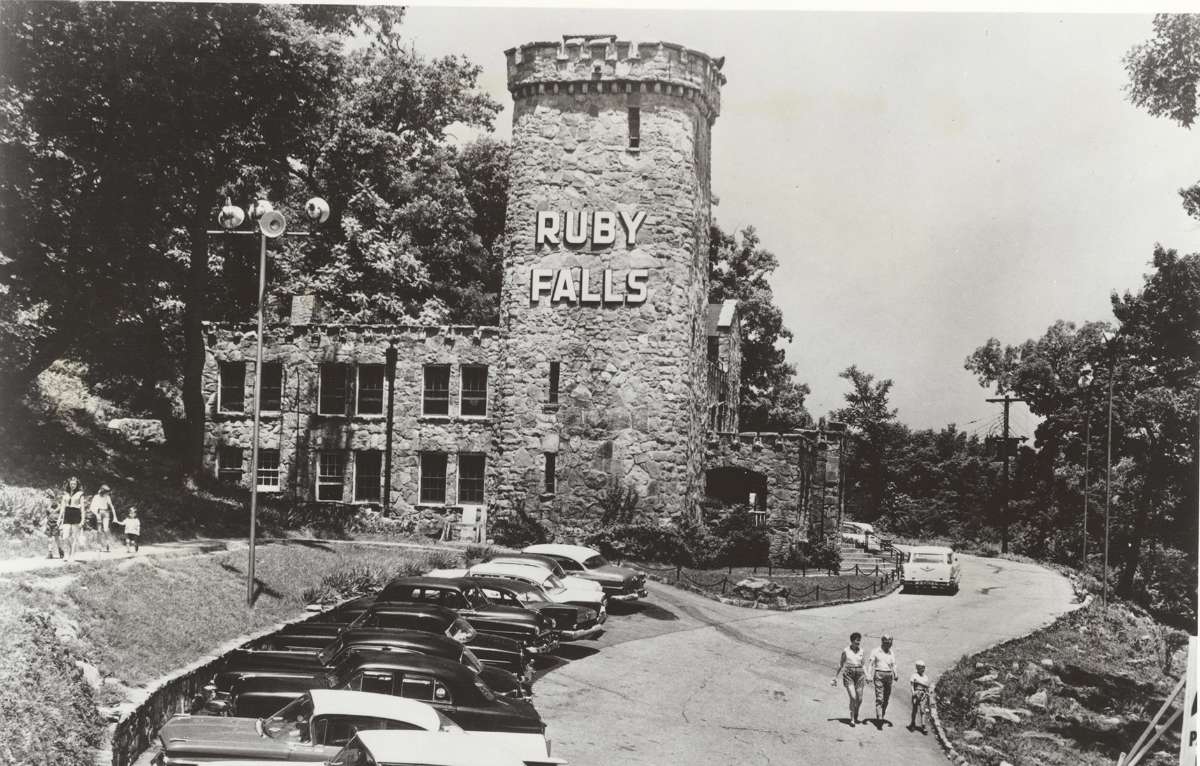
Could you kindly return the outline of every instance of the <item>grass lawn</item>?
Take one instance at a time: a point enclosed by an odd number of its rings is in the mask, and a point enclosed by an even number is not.
[[[0,744],[0,763],[87,763],[103,729],[94,705],[119,702],[121,685],[140,686],[210,653],[226,641],[302,614],[307,599],[348,587],[371,588],[394,576],[455,564],[459,555],[449,552],[419,552],[365,545],[280,543],[260,546],[256,566],[258,598],[253,609],[246,607],[245,551],[178,558],[128,557],[61,571],[29,573],[0,581],[0,635],[4,635],[4,652],[0,654],[0,716],[10,731],[38,733],[57,732],[52,736],[13,737]],[[92,691],[75,663],[77,659],[96,667],[106,680],[100,693]],[[58,751],[46,751],[48,739]]]
[[[1067,765],[1112,766],[1120,752],[1127,752],[1183,673],[1187,649],[1174,650],[1182,644],[1182,633],[1165,628],[1146,615],[1121,603],[1111,603],[1107,616],[1098,602],[1061,618],[1046,629],[972,657],[965,657],[939,679],[937,686],[938,710],[947,733],[961,753],[973,762],[996,764],[1004,760],[1017,766]],[[1161,752],[1178,753],[1178,724],[1159,742]],[[989,714],[989,705],[1014,711],[1017,722]]]

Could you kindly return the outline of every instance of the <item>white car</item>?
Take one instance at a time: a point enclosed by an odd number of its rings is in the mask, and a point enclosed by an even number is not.
[[[499,554],[489,559],[486,563],[509,564],[520,566],[537,567],[549,571],[560,579],[566,586],[581,589],[592,589],[595,593],[597,601],[602,601],[604,591],[600,584],[592,579],[567,573],[559,561],[552,557],[540,554],[523,552],[512,554]]]
[[[611,564],[596,550],[583,546],[563,544],[538,544],[525,547],[522,552],[547,556],[559,562],[565,571],[569,574],[597,582],[601,585],[605,594],[614,601],[633,601],[647,596],[645,585],[646,577],[645,573],[635,569]]]
[[[843,541],[852,543],[869,551],[879,551],[879,537],[871,524],[859,522],[845,521],[841,525],[840,536]]]
[[[909,548],[903,551],[902,566],[902,584],[906,593],[919,588],[933,588],[944,589],[953,593],[959,589],[961,574],[959,558],[952,548],[941,546],[923,546]]]
[[[475,565],[467,569],[467,576],[501,578],[517,580],[539,586],[553,602],[582,605],[599,611],[603,601],[603,591],[595,588],[595,582],[585,581],[584,585],[565,582],[544,568],[533,566],[488,562]]]

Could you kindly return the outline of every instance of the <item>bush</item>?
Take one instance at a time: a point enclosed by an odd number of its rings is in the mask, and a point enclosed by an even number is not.
[[[52,493],[27,487],[23,487],[0,484],[0,537],[12,538],[44,533],[44,526],[48,511],[54,505],[55,501]]]
[[[463,556],[463,565],[469,567],[476,563],[486,561],[495,556],[497,552],[491,545],[483,545],[473,544],[466,547]]]
[[[1159,620],[1169,625],[1190,630],[1196,625],[1197,593],[1195,586],[1197,579],[1197,561],[1178,549],[1156,547],[1142,553],[1139,568],[1134,580],[1132,597]]]
[[[606,526],[586,537],[584,543],[599,550],[606,557],[618,560],[633,560],[684,565],[690,565],[693,560],[692,551],[680,530],[673,526],[666,527],[645,522],[631,522]]]
[[[790,548],[786,557],[780,562],[781,566],[797,569],[830,570],[839,570],[841,565],[841,548],[833,538],[821,540],[802,542],[797,543]]]
[[[717,542],[715,548],[704,551],[694,549],[697,559],[703,561],[705,566],[754,566],[767,564],[770,552],[770,541],[767,528],[756,526],[748,506],[732,506],[715,518],[710,526],[712,536]]]
[[[490,531],[491,537],[500,545],[515,548],[522,548],[531,545],[549,542],[550,536],[543,524],[526,513],[523,501],[517,501],[511,513],[501,514],[493,509],[489,509],[489,518],[493,519]]]

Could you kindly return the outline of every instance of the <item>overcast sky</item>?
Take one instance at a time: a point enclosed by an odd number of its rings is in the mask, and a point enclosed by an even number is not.
[[[506,90],[504,50],[527,41],[560,39],[563,34],[617,34],[621,39],[666,40],[726,58],[722,110],[713,132],[714,219],[727,230],[753,224],[781,264],[771,284],[794,339],[785,349],[801,380],[812,387],[808,408],[816,417],[842,405],[847,386],[837,374],[851,364],[895,382],[891,400],[903,422],[920,428],[954,424],[986,435],[1001,410],[962,366],[967,354],[993,336],[1010,345],[1041,334],[1054,320],[1111,320],[1110,291],[1139,288],[1156,241],[1185,253],[1200,251],[1200,225],[1183,213],[1176,190],[1200,179],[1200,145],[1189,131],[1132,107],[1124,97],[1123,54],[1152,33],[1150,16],[1116,15],[829,13],[766,11],[653,11],[413,7],[405,23],[417,50],[428,55],[462,53],[483,66],[481,85],[505,106],[495,135],[510,137],[512,100]],[[1030,435],[1034,420],[1015,412],[1014,427]]]

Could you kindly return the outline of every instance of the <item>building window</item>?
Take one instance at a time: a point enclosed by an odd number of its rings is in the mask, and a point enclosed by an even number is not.
[[[318,456],[317,501],[342,501],[344,497],[345,457],[343,453],[338,451],[321,451]]]
[[[320,365],[319,414],[336,415],[345,415],[347,411],[347,406],[349,382],[348,365],[339,363],[329,363]]]
[[[220,481],[234,483],[241,483],[243,472],[243,449],[238,447],[220,446],[217,452],[217,476]]]
[[[560,362],[554,361],[550,362],[548,403],[553,404],[558,403],[559,398],[560,376]]]
[[[265,362],[263,366],[263,372],[260,384],[261,388],[261,398],[260,411],[279,412],[282,408],[282,364],[278,362]]]
[[[382,414],[384,410],[384,364],[367,364],[358,366],[357,403],[357,414]]]
[[[429,452],[421,454],[420,503],[425,504],[444,504],[446,500],[446,475],[447,457],[445,453],[437,453]]]
[[[628,148],[632,149],[636,149],[640,148],[640,107],[628,107]]]
[[[218,412],[244,412],[245,386],[245,364],[241,362],[224,362],[219,364],[219,387]]]
[[[278,449],[263,449],[258,450],[257,489],[261,491],[275,492],[280,489],[280,453]]]
[[[449,365],[425,365],[424,370],[423,415],[449,415],[449,389],[450,369]]]
[[[488,366],[464,366],[462,370],[460,411],[463,416],[486,416],[487,410]]]
[[[544,492],[550,494],[556,493],[556,453],[544,453],[545,460],[544,471]]]
[[[762,527],[766,526],[767,517],[768,515],[766,511],[755,508],[750,511],[751,520],[754,527]]]
[[[459,504],[483,505],[484,501],[484,480],[485,456],[481,454],[460,454],[458,464],[459,473],[458,480],[458,500]]]
[[[720,340],[718,336],[707,336],[707,359],[710,364],[715,364],[719,363],[720,355]]]
[[[355,452],[355,481],[354,500],[359,501],[379,501],[381,497],[382,473],[382,451],[374,450]]]

